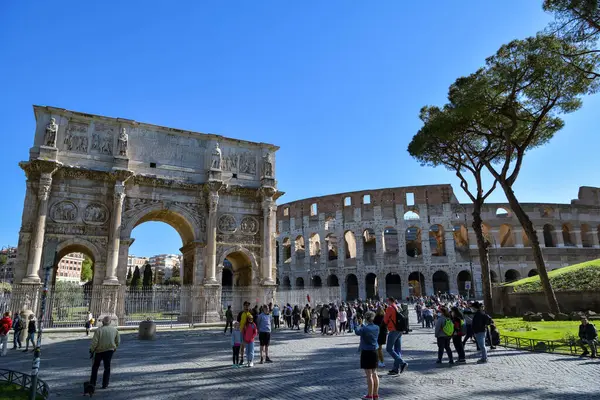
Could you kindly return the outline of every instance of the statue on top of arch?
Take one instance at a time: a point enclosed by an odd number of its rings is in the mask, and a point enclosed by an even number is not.
[[[219,144],[217,141],[214,148],[212,153],[211,166],[210,168],[214,170],[221,170],[222,154],[220,147],[219,149]]]
[[[122,127],[121,130],[118,140],[118,152],[120,156],[127,156],[128,142],[128,135],[125,127]]]
[[[45,129],[44,144],[46,146],[52,147],[56,147],[56,140],[58,129],[58,125],[56,124],[56,120],[55,118],[51,118]]]

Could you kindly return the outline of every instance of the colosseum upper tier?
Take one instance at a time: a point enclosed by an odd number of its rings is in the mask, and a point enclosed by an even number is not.
[[[358,191],[305,199],[278,205],[277,274],[280,289],[299,289],[311,287],[338,286],[346,300],[392,296],[404,298],[412,294],[455,293],[481,295],[481,272],[475,236],[472,227],[472,204],[462,204],[457,201],[451,185],[445,184]],[[537,230],[548,270],[600,257],[600,188],[580,187],[577,199],[568,204],[530,203],[522,204]],[[485,205],[482,214],[484,233],[491,244],[489,255],[492,281],[499,283],[537,274],[528,239],[508,204],[492,203]]]

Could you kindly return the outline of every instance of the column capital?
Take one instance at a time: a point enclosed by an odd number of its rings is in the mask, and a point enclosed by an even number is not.
[[[41,201],[45,201],[48,200],[50,193],[51,188],[52,180],[51,176],[41,176],[40,179],[38,191],[38,197]]]

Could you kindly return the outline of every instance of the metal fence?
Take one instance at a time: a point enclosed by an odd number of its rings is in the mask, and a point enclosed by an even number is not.
[[[29,389],[31,388],[32,382],[31,375],[23,373],[16,371],[4,369],[0,369],[0,381],[8,384],[12,384],[20,386],[24,389],[24,394],[29,394]],[[37,381],[36,394],[46,400],[49,396],[49,387],[42,379],[41,381],[38,377]]]
[[[524,338],[502,335],[500,335],[500,345],[504,347],[530,351],[535,352],[553,353],[573,355],[577,355],[580,348],[576,340],[554,340],[534,339]]]
[[[149,318],[160,325],[190,325],[224,319],[226,309],[230,305],[234,313],[241,311],[244,300],[250,302],[252,306],[272,303],[279,304],[303,305],[309,302],[313,305],[339,301],[343,298],[340,287],[329,287],[268,291],[261,287],[248,287],[226,288],[216,291],[208,292],[201,286],[170,286],[147,288],[133,288],[123,286],[112,288],[87,286],[58,286],[48,288],[46,310],[44,316],[45,328],[72,328],[84,326],[90,311],[96,319],[107,312],[117,314],[120,325],[136,325]],[[0,310],[13,313],[24,309],[35,310],[38,317],[39,301],[43,288],[29,285],[14,285],[12,293],[0,293]]]

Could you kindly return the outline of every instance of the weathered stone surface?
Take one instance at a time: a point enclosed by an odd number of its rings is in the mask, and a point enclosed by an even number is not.
[[[568,314],[562,313],[558,313],[556,316],[556,320],[561,321],[568,321],[570,318]]]
[[[138,339],[143,340],[153,340],[155,339],[156,331],[156,324],[152,321],[149,319],[145,321],[143,321],[139,324],[138,333]]]
[[[542,317],[544,321],[554,321],[556,319],[555,314],[551,313],[544,312],[543,314],[542,312]]]

